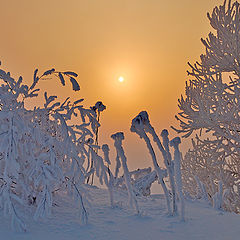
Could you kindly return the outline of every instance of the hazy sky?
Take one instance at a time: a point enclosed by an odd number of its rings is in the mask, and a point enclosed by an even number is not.
[[[177,125],[174,116],[177,112],[177,100],[184,91],[185,81],[188,79],[186,73],[188,61],[194,62],[204,50],[200,41],[200,37],[206,37],[210,29],[206,13],[224,2],[219,0],[174,0],[170,1],[162,0],[84,0],[0,0],[0,18],[1,26],[0,49],[0,58],[3,68],[11,72],[13,76],[22,75],[26,82],[31,82],[34,69],[38,68],[43,71],[53,67],[60,71],[71,70],[79,73],[80,92],[72,93],[70,85],[62,88],[56,78],[40,85],[51,94],[57,94],[63,98],[69,95],[75,98],[85,98],[85,106],[94,105],[96,101],[101,100],[107,107],[101,120],[100,143],[112,143],[110,135],[118,131],[124,131],[126,138],[124,143],[130,169],[152,165],[144,144],[137,136],[129,131],[132,118],[142,110],[147,110],[151,121],[158,133],[164,128],[170,129],[170,125]],[[126,80],[121,84],[117,80],[122,74]],[[114,150],[111,144],[111,151]]]

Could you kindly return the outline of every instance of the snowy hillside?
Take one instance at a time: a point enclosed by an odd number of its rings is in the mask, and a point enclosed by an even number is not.
[[[8,220],[0,216],[1,223],[0,226],[0,239],[3,240],[41,240],[39,239],[50,240],[108,240],[112,239],[121,240],[146,240],[160,239],[163,240],[178,240],[182,239],[207,240],[224,240],[239,239],[240,233],[240,216],[232,213],[217,211],[204,203],[186,201],[186,222],[181,222],[178,217],[167,217],[164,197],[160,195],[154,195],[150,197],[144,197],[138,198],[139,207],[143,211],[140,216],[136,215],[133,211],[128,209],[127,204],[127,193],[123,192],[114,192],[115,199],[118,199],[117,206],[113,209],[109,207],[109,197],[107,191],[93,187],[88,187],[92,198],[92,205],[91,210],[88,206],[89,214],[89,224],[80,226],[78,212],[71,200],[68,196],[58,196],[54,204],[52,216],[47,219],[33,223],[32,217],[25,219],[29,230],[25,233],[17,233],[12,231]],[[26,213],[26,216],[30,214]]]

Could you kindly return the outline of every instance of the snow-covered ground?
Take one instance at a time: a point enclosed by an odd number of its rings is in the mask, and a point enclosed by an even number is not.
[[[113,209],[109,205],[108,191],[94,187],[88,187],[92,198],[92,204],[90,209],[87,205],[89,216],[89,224],[81,226],[79,223],[78,211],[70,198],[64,195],[60,196],[54,201],[55,205],[52,216],[47,219],[36,222],[32,221],[32,217],[25,219],[29,230],[25,233],[16,233],[11,230],[9,220],[0,215],[0,239],[3,240],[60,240],[120,240],[151,240],[155,239],[166,240],[232,240],[240,239],[240,216],[232,213],[228,213],[215,210],[203,202],[193,202],[187,201],[186,206],[186,222],[181,222],[178,216],[174,217],[166,216],[166,212],[165,201],[162,195],[153,195],[150,197],[137,197],[142,214],[137,216],[132,209],[127,208],[127,193],[123,192],[114,192],[115,201],[117,206]]]

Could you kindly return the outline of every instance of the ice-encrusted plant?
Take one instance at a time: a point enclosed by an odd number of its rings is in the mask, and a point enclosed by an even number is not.
[[[139,212],[139,209],[135,194],[134,194],[131,182],[129,171],[127,165],[127,159],[124,152],[122,145],[122,141],[124,140],[124,136],[123,132],[118,132],[112,135],[111,136],[111,137],[114,141],[114,145],[115,147],[120,160],[123,168],[124,174],[125,183],[127,188],[128,194],[128,198],[129,206],[135,209],[138,215]]]
[[[154,129],[150,123],[148,115],[146,111],[142,111],[132,120],[131,131],[136,133],[146,142],[147,146],[152,158],[155,171],[157,172],[158,180],[161,185],[165,195],[168,210],[168,214],[173,215],[177,214],[177,205],[176,200],[177,202],[176,185],[177,181],[176,176],[177,172],[176,172],[174,167],[175,161],[178,161],[178,157],[173,160],[169,148],[169,143],[168,132],[165,128],[161,133],[161,135],[163,142],[162,144],[160,140]],[[157,145],[163,157],[164,163],[166,170],[160,168],[156,158],[156,154],[155,153],[149,137],[148,138],[147,132],[153,137],[153,140]],[[164,179],[168,176],[170,184],[172,197],[170,199],[169,191],[167,188]],[[177,167],[180,163],[177,162]],[[180,193],[178,190],[178,196]],[[179,150],[177,146],[178,152]],[[175,152],[177,151],[175,148]]]
[[[182,185],[181,166],[181,162],[182,156],[179,149],[179,145],[181,142],[180,138],[179,137],[175,137],[177,138],[172,139],[170,143],[170,147],[171,145],[174,149],[174,175],[176,183],[176,187],[178,194],[178,195],[180,202],[180,212],[181,220],[185,221],[185,204],[184,197],[182,189]]]
[[[155,170],[152,171],[151,167],[146,168],[140,169],[139,169],[129,172],[131,180],[131,184],[133,185],[133,189],[134,193],[138,196],[149,196],[151,193],[151,187],[154,182],[157,181],[157,175]],[[118,189],[126,189],[126,187],[124,179],[124,175],[114,179],[114,187]]]
[[[240,5],[239,1],[225,0],[220,6],[216,6],[211,13],[207,14],[212,30],[206,39],[201,39],[205,49],[205,53],[200,56],[200,61],[193,64],[189,63],[190,69],[188,73],[190,80],[186,82],[185,95],[179,99],[179,113],[176,117],[180,124],[179,129],[174,128],[178,133],[182,133],[185,137],[189,137],[194,133],[198,134],[195,139],[191,148],[184,158],[183,164],[184,168],[184,190],[194,197],[200,197],[196,189],[201,188],[206,190],[205,198],[208,197],[208,201],[215,205],[216,201],[216,195],[222,196],[221,204],[224,209],[231,211],[239,212],[240,207],[240,203],[239,199],[240,191],[239,183],[240,179],[240,137],[239,133],[240,129],[240,52]]]
[[[102,150],[104,154],[104,159],[107,164],[107,168],[105,165],[105,168],[108,174],[108,179],[106,183],[105,183],[108,188],[110,199],[110,203],[111,207],[114,207],[113,189],[114,185],[114,177],[111,171],[109,166],[111,165],[110,159],[109,156],[109,152],[110,150],[108,145],[107,144],[103,144],[102,146]]]
[[[156,158],[156,155],[152,146],[150,140],[145,131],[144,126],[144,121],[146,118],[145,111],[144,114],[140,114],[132,120],[131,131],[134,132],[139,135],[140,138],[143,138],[146,143],[147,147],[152,158],[154,168],[157,173],[158,179],[158,181],[161,185],[164,192],[167,204],[167,206],[168,214],[172,214],[170,203],[170,198],[168,190],[165,183],[164,178],[165,177],[167,176],[167,172],[163,169],[160,168]]]
[[[36,88],[38,82],[46,77],[56,76],[60,81],[62,85],[65,85],[65,80],[69,79],[72,84],[73,90],[78,91],[80,88],[76,80],[77,74],[71,71],[61,72],[51,69],[38,76],[38,70],[34,71],[33,82],[31,86],[25,85],[21,76],[17,81],[11,77],[10,73],[0,69],[0,80],[2,83],[0,89],[0,198],[0,205],[5,215],[9,215],[12,220],[12,227],[17,230],[26,230],[22,208],[26,208],[28,204],[33,204],[34,208],[33,216],[35,220],[49,215],[53,206],[54,197],[53,193],[59,192],[66,189],[75,199],[79,209],[82,223],[87,223],[87,212],[84,204],[87,200],[87,191],[85,190],[84,183],[87,173],[84,167],[85,160],[89,158],[89,149],[93,149],[96,146],[89,139],[93,138],[98,125],[97,116],[95,112],[82,106],[82,99],[72,102],[67,98],[63,103],[56,101],[58,96],[49,96],[44,92],[45,102],[43,107],[34,107],[34,109],[25,109],[25,102],[32,97],[37,97],[40,89]],[[99,160],[97,173],[101,179],[104,175],[102,172],[107,171]],[[79,124],[71,124],[71,118],[80,116]],[[96,152],[94,156],[98,160]]]
[[[174,171],[173,163],[170,151],[169,150],[169,140],[168,136],[169,134],[167,130],[167,129],[162,130],[161,135],[163,143],[162,144],[160,140],[149,120],[148,113],[145,111],[139,112],[139,116],[142,120],[145,132],[151,134],[153,138],[153,140],[157,145],[162,155],[164,160],[164,164],[167,170],[169,178],[171,188],[172,198],[172,211],[174,215],[177,211],[176,197],[175,186],[174,175],[173,171]]]
[[[97,117],[97,124],[95,128],[95,142],[94,144],[98,146],[99,142],[99,134],[100,120],[100,116],[101,112],[103,112],[106,108],[106,106],[100,101],[98,101],[93,107],[89,107],[96,113]],[[91,185],[93,184],[94,180],[94,163],[92,159],[90,169],[90,173],[87,179],[87,183],[89,183],[90,179],[90,177],[92,177],[91,181]],[[98,148],[96,148],[95,151],[98,152]]]

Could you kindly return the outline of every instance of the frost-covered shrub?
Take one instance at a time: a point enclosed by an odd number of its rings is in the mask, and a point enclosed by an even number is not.
[[[221,141],[215,141],[207,139],[201,141],[198,137],[193,143],[193,147],[186,154],[182,162],[183,187],[184,193],[196,198],[201,198],[206,200],[216,207],[216,197],[218,194],[218,202],[222,203],[217,207],[230,211],[239,212],[240,200],[239,176],[240,166],[239,155],[227,155],[227,149],[223,150]],[[222,185],[221,189],[218,185]]]
[[[216,195],[222,198],[220,207],[232,211],[239,212],[239,185],[240,179],[239,174],[240,150],[240,137],[239,133],[240,129],[240,57],[240,6],[238,1],[233,2],[224,0],[223,5],[214,8],[212,14],[207,15],[213,30],[208,36],[206,40],[202,39],[206,52],[201,55],[201,61],[197,62],[193,65],[189,64],[191,69],[188,73],[191,79],[186,84],[186,96],[179,98],[179,106],[180,112],[176,118],[180,123],[180,129],[174,129],[179,133],[183,133],[185,137],[188,137],[194,132],[198,133],[196,140],[193,141],[193,147],[186,155],[183,162],[184,188],[191,194],[199,197],[201,192],[211,203],[216,205]]]
[[[137,175],[129,173],[134,177],[134,180],[132,182],[136,195],[149,196],[151,193],[151,187],[152,183],[153,183],[158,180],[157,174],[155,170],[151,171],[151,170],[150,166],[148,169],[150,170],[147,174],[141,174],[141,177],[135,178],[135,176]],[[146,170],[144,169],[139,169],[142,170]]]
[[[38,77],[38,69],[34,73],[32,86],[24,85],[22,77],[16,80],[8,73],[0,68],[0,80],[1,82],[0,93],[0,206],[5,215],[10,215],[12,220],[12,226],[16,229],[25,230],[24,217],[21,210],[25,208],[31,203],[34,207],[34,211],[33,215],[35,220],[49,215],[53,206],[54,194],[66,189],[75,199],[79,209],[82,223],[87,222],[87,212],[84,204],[87,200],[88,194],[84,187],[85,180],[90,173],[85,170],[85,162],[89,159],[90,155],[95,163],[95,168],[90,171],[98,170],[96,173],[100,180],[104,179],[107,172],[102,160],[93,150],[97,147],[93,143],[94,134],[99,126],[96,112],[91,109],[83,108],[82,103],[83,99],[72,102],[68,98],[63,102],[57,102],[57,96],[49,96],[44,92],[45,102],[43,107],[34,106],[34,109],[26,109],[25,104],[28,99],[38,96],[39,91],[36,87],[39,81],[47,76],[48,77],[56,76],[64,86],[67,78],[72,84],[73,90],[78,91],[80,88],[76,80],[77,74],[73,72],[59,72],[54,69],[48,70]],[[71,119],[77,117],[79,124],[72,124]]]
[[[151,187],[154,182],[157,181],[157,175],[155,170],[152,171],[151,167],[147,168],[139,169],[129,172],[130,178],[130,179],[135,195],[140,196],[149,196],[151,193]],[[114,187],[117,189],[121,189],[125,190],[127,189],[124,178],[124,175],[114,179]]]

